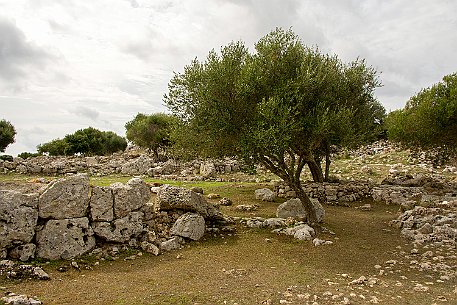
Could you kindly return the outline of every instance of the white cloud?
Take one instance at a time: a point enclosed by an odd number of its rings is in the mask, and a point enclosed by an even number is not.
[[[17,142],[7,149],[7,153],[14,154],[27,150],[33,151],[36,145],[89,126],[124,134],[124,124],[138,112],[151,113],[165,110],[161,100],[174,71],[180,72],[195,56],[203,60],[210,50],[219,48],[233,40],[242,40],[252,49],[255,42],[276,27],[293,28],[306,45],[317,45],[322,51],[334,53],[347,62],[360,56],[382,73],[380,77],[384,85],[376,94],[388,110],[403,107],[407,99],[421,89],[439,81],[445,75],[457,70],[455,30],[457,26],[457,2],[452,0],[431,1],[332,0],[325,1],[297,0],[217,0],[213,1],[193,0],[125,0],[121,1],[101,0],[94,1],[84,0],[0,0],[0,46],[10,45],[6,52],[0,52],[0,116],[13,122],[18,131]]]

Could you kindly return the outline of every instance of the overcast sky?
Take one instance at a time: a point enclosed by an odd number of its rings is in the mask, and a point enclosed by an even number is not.
[[[124,124],[138,113],[166,112],[162,99],[173,71],[180,72],[195,56],[203,60],[212,48],[218,49],[234,40],[242,40],[252,49],[255,42],[276,27],[292,28],[306,45],[319,47],[322,51],[337,54],[344,62],[362,57],[379,71],[383,87],[377,90],[377,96],[388,111],[403,107],[410,96],[439,81],[445,75],[457,71],[457,1],[452,0],[262,0],[13,0],[0,0],[0,118],[10,121],[17,129],[16,143],[9,146],[5,152],[14,155],[25,151],[34,152],[37,145],[89,126],[125,135]]]

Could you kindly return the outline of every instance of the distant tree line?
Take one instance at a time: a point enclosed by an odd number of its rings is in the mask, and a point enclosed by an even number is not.
[[[91,127],[90,127],[76,131],[75,133],[66,135],[63,139],[56,139],[46,143],[38,145],[37,149],[39,154],[43,154],[45,153],[53,156],[66,155],[66,156],[80,154],[91,156],[92,155],[108,155],[118,151],[123,151],[127,146],[127,141],[113,132],[109,131],[101,131]]]

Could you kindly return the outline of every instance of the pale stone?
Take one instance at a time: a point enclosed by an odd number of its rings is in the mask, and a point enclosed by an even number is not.
[[[218,209],[212,205],[208,204],[204,198],[201,195],[184,188],[175,187],[173,186],[165,185],[161,187],[161,188],[158,194],[157,193],[156,203],[158,210],[166,211],[167,210],[173,210],[178,209],[190,212],[195,212],[201,215],[205,218],[220,218],[221,215]]]
[[[204,235],[206,226],[205,225],[205,220],[201,215],[192,213],[186,213],[178,218],[174,224],[170,231],[171,235],[179,236],[187,238],[194,240],[199,240]]]
[[[155,245],[149,242],[145,241],[143,241],[140,245],[142,250],[148,253],[152,254],[156,256],[160,254],[160,249]]]
[[[53,182],[39,198],[39,217],[43,218],[62,219],[86,217],[89,201],[89,177],[83,173],[65,178],[59,179]]]
[[[112,222],[93,222],[92,226],[96,236],[110,242],[119,242],[121,243],[129,241],[133,237],[138,236],[143,230],[143,212],[131,212],[125,217],[117,219]]]
[[[169,251],[178,249],[185,243],[183,238],[179,236],[175,236],[168,240],[161,243],[160,246],[160,250],[165,251]]]
[[[31,259],[35,258],[36,245],[32,243],[28,243],[28,244],[21,245],[16,247],[11,250],[10,249],[9,256],[12,258],[17,259],[23,261],[27,261]]]
[[[92,221],[112,221],[114,217],[113,207],[114,199],[111,188],[107,187],[92,187],[91,191],[91,195],[89,204],[90,208],[90,212]]]
[[[16,245],[28,243],[33,239],[38,218],[38,213],[37,209],[38,201],[38,194],[22,194],[16,191],[4,190],[0,190],[0,251],[7,251],[3,249]]]
[[[125,185],[121,183],[115,183],[110,186],[112,190],[114,198],[114,214],[115,218],[122,218],[126,216],[131,212],[139,209],[150,200],[151,196],[151,192],[149,187],[147,186],[145,182],[138,178],[132,178]]]
[[[47,222],[42,230],[37,232],[36,240],[37,242],[37,257],[49,259],[67,259],[82,255],[93,249],[95,246],[95,240],[92,229],[89,225],[89,219],[84,217],[85,218],[80,218],[57,220],[50,220]]]
[[[259,189],[255,190],[255,198],[258,200],[272,202],[275,200],[276,196],[274,192],[269,189],[265,188],[261,188],[263,189]]]

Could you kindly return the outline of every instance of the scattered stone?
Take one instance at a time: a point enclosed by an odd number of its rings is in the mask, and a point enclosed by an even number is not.
[[[364,205],[356,207],[354,208],[362,210],[363,211],[371,211],[372,209],[372,208],[371,204],[364,204]]]
[[[333,242],[331,241],[324,240],[316,238],[314,239],[313,240],[313,244],[314,246],[327,245],[333,244]]]
[[[365,283],[367,280],[365,276],[362,276],[350,282],[349,285],[361,285],[365,284]]]
[[[256,204],[252,204],[254,205],[237,205],[235,208],[236,210],[241,211],[250,212],[258,210],[259,206]]]
[[[219,194],[211,193],[207,195],[207,198],[210,199],[217,199],[221,197]]]
[[[38,305],[42,304],[42,302],[35,298],[29,297],[25,295],[17,295],[13,293],[8,294],[10,295],[1,298],[1,299],[5,304],[10,305]]]
[[[205,228],[206,228],[204,219],[201,215],[193,213],[186,213],[178,218],[173,226],[170,231],[171,235],[179,236],[187,238],[194,240],[198,240],[202,238],[205,232]]]
[[[233,204],[232,200],[226,197],[222,198],[219,202],[219,205],[224,206],[231,206]]]
[[[258,200],[272,202],[276,199],[276,196],[274,192],[269,189],[265,188],[261,188],[263,189],[259,189],[255,190],[255,198]]]

